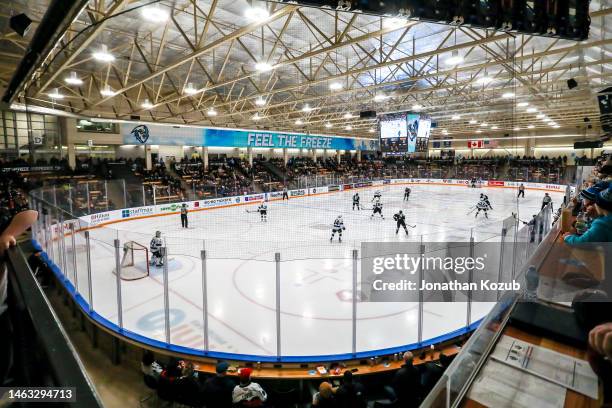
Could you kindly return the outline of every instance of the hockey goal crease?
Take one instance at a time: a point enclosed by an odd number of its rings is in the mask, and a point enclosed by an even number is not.
[[[144,278],[149,276],[149,251],[147,247],[134,241],[126,241],[123,246],[123,252],[121,255],[121,264],[119,277],[123,280],[135,280]],[[113,275],[117,273],[116,268],[113,268]]]

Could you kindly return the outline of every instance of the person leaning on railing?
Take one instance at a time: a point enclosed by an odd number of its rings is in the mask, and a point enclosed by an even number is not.
[[[11,247],[16,245],[16,238],[25,232],[37,220],[38,212],[31,210],[25,210],[16,213],[3,205],[0,209],[0,386],[4,384],[11,366],[12,358],[12,327],[7,310],[7,294],[8,276],[5,260],[6,251]]]
[[[610,187],[600,192],[595,196],[595,207],[598,217],[593,220],[588,230],[581,235],[573,234],[564,234],[564,240],[566,244],[577,244],[595,242],[612,242],[612,187]]]

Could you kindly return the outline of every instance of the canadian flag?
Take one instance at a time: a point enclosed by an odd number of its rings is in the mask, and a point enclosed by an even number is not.
[[[483,146],[483,141],[481,140],[468,140],[468,148],[472,149],[477,148],[482,148]]]

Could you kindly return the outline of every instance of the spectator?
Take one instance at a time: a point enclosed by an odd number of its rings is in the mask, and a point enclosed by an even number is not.
[[[421,394],[421,390],[420,386],[421,382],[420,375],[417,369],[413,364],[413,354],[409,351],[403,354],[404,365],[397,371],[393,380],[392,381],[392,387],[396,397],[402,408],[417,407],[419,404]]]
[[[601,324],[592,329],[589,333],[589,344],[590,348],[600,355],[605,358],[612,361],[612,321],[607,323]]]
[[[598,193],[595,198],[595,208],[599,217],[594,220],[589,228],[584,234],[579,236],[574,234],[565,234],[564,241],[569,244],[576,244],[594,242],[612,242],[612,188],[609,188]]]
[[[364,390],[362,385],[353,381],[353,376],[351,371],[348,370],[344,372],[341,386],[336,390],[336,395],[339,407],[348,408],[363,408],[367,407]]]
[[[5,263],[5,254],[9,247],[16,245],[16,238],[26,231],[37,220],[38,212],[31,210],[27,210],[14,214],[5,206],[0,209],[0,334],[0,384],[3,384],[8,374],[11,367],[13,346],[12,341],[12,327],[7,309],[7,295],[8,275]]]
[[[143,355],[141,362],[141,371],[144,375],[152,377],[158,380],[163,370],[162,366],[155,360],[152,351],[146,350]]]
[[[226,361],[220,361],[216,367],[216,375],[206,380],[203,390],[205,395],[205,399],[207,406],[223,408],[228,408],[232,406],[232,393],[235,386],[234,381],[227,377],[227,372],[229,365]]]
[[[252,368],[244,368],[239,371],[240,384],[234,387],[232,394],[232,400],[234,404],[239,404],[239,406],[248,407],[262,407],[267,399],[267,394],[259,384],[251,381]]]
[[[319,391],[313,395],[313,399],[312,404],[313,407],[328,408],[337,407],[338,405],[334,394],[334,390],[329,382],[322,382],[319,387]]]

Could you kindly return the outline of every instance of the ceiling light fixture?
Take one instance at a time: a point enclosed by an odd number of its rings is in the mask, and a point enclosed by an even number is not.
[[[469,121],[469,124],[476,124],[477,122],[477,121],[473,119]]]
[[[83,84],[83,82],[77,75],[75,71],[71,72],[70,76],[65,78],[65,82],[71,85],[79,85]]]
[[[479,125],[482,127],[485,127],[489,125],[485,122],[483,122]]]
[[[514,92],[506,92],[502,94],[502,98],[507,99],[512,98],[516,95],[515,94]]]
[[[516,127],[512,130],[516,131],[520,131],[522,129],[520,127]]]
[[[270,14],[266,8],[262,7],[250,7],[246,9],[244,14],[247,19],[251,21],[262,21],[269,17]]]
[[[417,103],[418,104],[413,104],[412,106],[412,110],[416,110],[414,111],[420,110],[424,107],[423,106]]]
[[[445,60],[445,64],[451,66],[457,65],[463,62],[464,58],[463,57],[459,55],[458,50],[454,50],[453,52],[452,50],[451,56]]]
[[[312,111],[314,109],[308,105],[310,104],[306,104],[302,107],[302,111],[307,113]]]
[[[303,123],[303,121],[299,119],[295,121],[295,124],[298,125],[302,125]]]
[[[484,76],[479,78],[476,80],[477,83],[482,85],[486,85],[492,82],[493,82],[494,79],[488,76]]]
[[[192,83],[188,83],[187,87],[184,88],[184,93],[188,95],[193,95],[197,93],[198,92],[197,89],[194,88]]]
[[[545,118],[545,115],[541,113],[537,115],[536,114],[536,118],[540,119]]]
[[[537,111],[537,109],[532,107],[530,109],[529,107],[526,111],[526,112],[531,113],[536,113]]]
[[[257,121],[262,119],[262,116],[259,115],[259,113],[255,113],[252,117],[252,120]]]
[[[159,23],[167,21],[170,15],[164,10],[158,6],[153,6],[151,7],[146,7],[142,9],[141,14],[145,19],[152,22]]]
[[[342,116],[346,119],[350,119],[353,118],[353,115],[349,112],[346,113]]]
[[[217,115],[217,111],[212,107],[207,111],[207,115],[210,116],[215,116]]]
[[[325,127],[328,128],[332,128],[333,125],[332,124],[328,122],[328,123],[325,124]]]
[[[499,129],[498,126],[493,125],[492,127],[491,125],[491,129],[493,130],[495,130]]]
[[[353,129],[351,125],[347,125],[345,128],[345,130],[348,130],[349,131]]]
[[[111,89],[107,84],[100,92],[101,95],[107,97],[113,96],[117,93]]]
[[[388,98],[387,97],[387,96],[383,94],[376,94],[374,97],[374,101],[379,102],[383,101]]]
[[[64,97],[65,96],[61,94],[57,88],[56,88],[52,91],[54,92],[49,93],[48,96],[53,99],[63,99]]]
[[[260,97],[255,100],[255,105],[259,106],[263,106],[266,105],[266,100],[264,98]]]
[[[151,109],[153,106],[148,99],[145,99],[141,106],[145,109]]]
[[[482,133],[482,130],[477,130],[474,132],[478,133]]]
[[[329,89],[332,90],[339,90],[343,88],[343,87],[342,83],[338,82],[331,82],[329,85]]]
[[[519,107],[524,107],[529,106],[529,103],[527,102],[520,102],[516,105]]]
[[[529,129],[533,129],[534,127],[534,125],[528,125],[527,128]]]
[[[459,120],[460,118],[460,116],[458,115],[453,115],[451,119],[454,120]]]
[[[375,133],[375,130],[373,129],[369,129],[368,132],[371,133]]]
[[[262,61],[255,64],[255,68],[257,71],[264,72],[270,71],[273,68],[271,64]]]
[[[94,52],[93,54],[93,58],[101,62],[111,62],[115,60],[114,56],[108,52],[108,49],[106,45],[102,45],[99,51]]]

